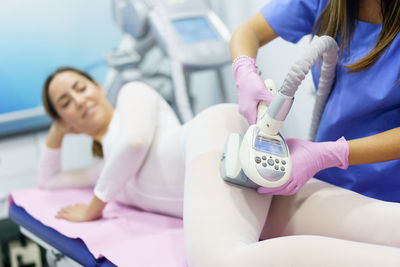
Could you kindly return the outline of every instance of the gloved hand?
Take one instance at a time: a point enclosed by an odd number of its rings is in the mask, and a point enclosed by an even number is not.
[[[257,107],[259,102],[263,100],[269,105],[273,98],[273,94],[267,89],[263,80],[259,75],[254,59],[247,56],[241,56],[234,60],[233,66],[233,70],[234,78],[236,82],[236,86],[238,89],[238,93],[239,111],[248,121],[250,125],[256,123],[257,113]]]
[[[266,188],[262,187],[258,188],[258,193],[266,193],[276,195],[290,195],[294,194],[311,178],[318,172],[321,170],[332,167],[338,167],[342,169],[347,169],[349,163],[348,160],[349,149],[348,144],[344,137],[342,137],[334,142],[312,142],[299,139],[291,138],[286,139],[290,152],[292,163],[292,173],[287,183],[277,188]]]

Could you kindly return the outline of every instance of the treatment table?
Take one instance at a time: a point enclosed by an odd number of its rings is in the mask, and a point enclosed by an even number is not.
[[[99,220],[91,222],[81,222],[77,223],[55,218],[57,211],[66,206],[78,203],[88,203],[93,195],[93,189],[77,189],[45,190],[35,189],[18,190],[11,193],[9,199],[10,204],[9,211],[9,218],[19,225],[22,233],[46,249],[48,253],[54,254],[57,258],[67,260],[71,266],[110,266],[181,267],[186,266],[184,251],[183,228],[181,219],[142,211],[113,202],[109,203],[103,213],[103,217]]]

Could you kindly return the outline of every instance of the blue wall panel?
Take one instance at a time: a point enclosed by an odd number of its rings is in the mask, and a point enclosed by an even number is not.
[[[0,0],[0,116],[9,112],[41,107],[41,91],[42,85],[47,75],[58,67],[67,65],[84,69],[94,76],[100,83],[104,82],[107,67],[103,59],[104,55],[117,46],[122,36],[121,32],[114,22],[112,17],[110,1],[88,0],[31,0],[27,1],[19,0]]]

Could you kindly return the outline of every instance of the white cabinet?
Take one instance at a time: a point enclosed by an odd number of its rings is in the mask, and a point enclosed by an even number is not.
[[[35,134],[30,134],[28,135],[24,135],[0,139],[0,219],[7,217],[8,208],[8,204],[7,200],[9,192],[16,189],[36,186],[36,176],[38,160],[38,150]]]
[[[6,178],[13,177],[29,172],[34,172],[36,168],[37,164],[38,157],[38,153],[34,135],[27,135],[10,138],[0,139],[0,184],[6,180]],[[0,186],[1,190],[4,187]]]
[[[38,151],[35,134],[31,134],[29,135],[23,135],[15,137],[11,137],[4,139],[0,139],[0,195],[8,194],[10,191],[21,188],[31,187],[35,185],[38,160]]]

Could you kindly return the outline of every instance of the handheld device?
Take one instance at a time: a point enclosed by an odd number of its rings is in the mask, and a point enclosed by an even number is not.
[[[257,123],[249,127],[244,136],[236,133],[230,134],[226,142],[221,164],[221,170],[222,176],[226,181],[247,187],[256,188],[262,186],[272,188],[280,186],[287,182],[290,177],[291,171],[291,163],[289,150],[285,141],[280,133],[276,135],[271,135],[266,131],[267,127],[265,117],[267,113],[268,109],[265,103],[261,101],[258,106]],[[274,94],[276,94],[276,89],[273,81],[268,78],[265,82],[268,89]]]
[[[279,187],[287,182],[291,174],[291,163],[289,150],[285,141],[280,133],[276,135],[270,135],[263,131],[262,127],[261,128],[258,124],[250,126],[243,138],[240,148],[239,155],[239,160],[246,176],[251,177],[253,182],[254,182],[260,186],[271,188]]]
[[[258,106],[257,123],[249,127],[243,137],[237,133],[230,134],[225,144],[225,148],[221,160],[221,173],[223,180],[247,187],[256,188],[260,187],[275,188],[283,185],[289,180],[292,170],[289,148],[279,131],[289,112],[294,100],[294,95],[305,76],[318,59],[322,57],[321,73],[314,108],[311,129],[311,140],[313,140],[334,79],[338,48],[336,41],[332,37],[326,36],[320,37],[316,36],[302,58],[295,63],[289,72],[277,94],[272,80],[266,80],[266,87],[272,91],[275,95],[268,108],[262,100]]]

